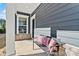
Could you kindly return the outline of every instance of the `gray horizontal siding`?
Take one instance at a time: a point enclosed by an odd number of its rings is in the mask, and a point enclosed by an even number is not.
[[[73,45],[79,47],[79,43],[78,45],[79,41],[79,31],[66,31],[58,30],[57,33],[57,37],[61,42]]]
[[[79,28],[79,4],[77,3],[70,3],[72,4],[66,3],[44,3],[46,4],[43,3],[40,7],[36,13],[36,25],[37,29],[39,26],[39,28],[44,27],[52,27],[52,36],[56,36],[56,30],[75,30],[76,31],[77,30],[78,32]]]

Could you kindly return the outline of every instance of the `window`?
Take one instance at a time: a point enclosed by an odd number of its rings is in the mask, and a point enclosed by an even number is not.
[[[19,17],[19,33],[26,33],[27,31],[27,18],[25,18]]]
[[[17,34],[22,33],[28,33],[28,16],[23,15],[19,15],[18,13],[17,18]]]

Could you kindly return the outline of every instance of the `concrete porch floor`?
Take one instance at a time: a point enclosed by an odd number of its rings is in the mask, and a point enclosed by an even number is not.
[[[22,41],[15,41],[15,44],[16,56],[25,56],[30,55],[28,56],[36,54],[44,53],[44,52],[40,47],[35,44],[34,48],[35,48],[33,51],[33,41],[31,40],[24,40]]]

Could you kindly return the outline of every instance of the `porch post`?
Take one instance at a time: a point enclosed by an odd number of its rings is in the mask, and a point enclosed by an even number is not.
[[[8,2],[7,7],[7,11],[6,20],[7,18],[6,23],[6,55],[15,55],[15,11],[16,7],[15,9],[15,4],[11,3],[13,4],[9,4]]]

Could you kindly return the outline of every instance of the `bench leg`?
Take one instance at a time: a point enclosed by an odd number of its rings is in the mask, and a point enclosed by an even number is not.
[[[34,40],[33,42],[33,51],[34,49]]]

